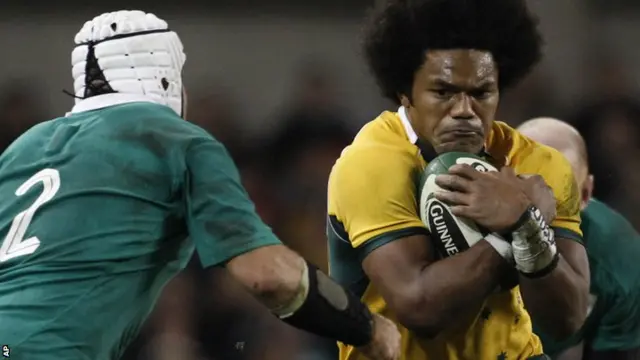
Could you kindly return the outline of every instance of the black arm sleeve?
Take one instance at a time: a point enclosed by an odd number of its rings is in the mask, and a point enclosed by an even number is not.
[[[281,319],[292,326],[354,346],[362,346],[367,344],[371,341],[373,334],[373,324],[372,315],[369,310],[356,296],[345,289],[313,265],[307,262],[309,281],[308,293],[304,303],[297,311],[290,315]]]

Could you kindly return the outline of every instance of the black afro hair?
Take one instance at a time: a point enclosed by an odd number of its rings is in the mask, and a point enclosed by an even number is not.
[[[525,0],[389,0],[378,9],[374,10],[364,30],[363,45],[365,58],[384,96],[399,104],[399,94],[409,95],[415,74],[423,64],[427,50],[469,49],[481,50],[490,52],[497,64],[499,75],[499,89],[505,89],[518,83],[534,66],[541,59],[543,41],[538,29],[538,19],[529,11]]]

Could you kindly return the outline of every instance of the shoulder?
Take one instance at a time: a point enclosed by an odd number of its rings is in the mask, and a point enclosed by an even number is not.
[[[513,168],[519,174],[540,175],[552,190],[556,199],[557,217],[551,225],[556,231],[557,235],[578,241],[581,237],[580,220],[580,212],[581,200],[580,191],[576,182],[570,162],[559,151],[530,139],[504,123],[496,122],[493,129],[489,151],[492,156],[496,153],[506,158],[506,163]]]
[[[629,273],[629,270],[637,275],[634,276],[640,276],[640,269],[633,272],[633,269],[637,269],[636,262],[640,255],[640,236],[633,226],[624,216],[601,201],[595,200],[591,200],[582,214],[584,225],[584,235],[586,240],[587,250],[590,256],[597,259],[599,263],[608,267],[621,267],[630,266],[627,270],[620,272]]]
[[[134,124],[154,122],[157,124],[162,124],[174,122],[183,121],[181,117],[168,107],[162,105],[149,102],[134,102],[116,105],[95,111],[105,122],[130,123]],[[91,111],[87,115],[91,116]]]
[[[585,218],[595,221],[601,220],[603,223],[610,224],[606,227],[613,229],[618,228],[618,225],[625,225],[624,227],[634,228],[623,215],[603,202],[596,199],[591,199],[583,212]],[[634,235],[636,233],[634,229],[633,231]]]
[[[493,126],[490,141],[490,153],[506,157],[508,164],[523,173],[534,173],[542,175],[547,175],[547,173],[555,173],[558,171],[551,171],[549,164],[559,165],[562,172],[571,171],[568,161],[565,158],[559,151],[530,139],[505,123],[496,121]]]
[[[494,137],[495,147],[500,149],[507,156],[507,163],[515,169],[518,174],[536,174],[542,176],[549,186],[553,189],[554,193],[559,200],[571,198],[579,199],[579,195],[572,168],[569,162],[562,153],[550,147],[537,142],[525,136],[516,130],[501,122],[497,122],[494,126]],[[575,209],[570,209],[576,213],[579,209],[579,201],[574,204]]]
[[[215,139],[206,131],[198,126],[187,121],[182,118],[167,106],[145,102],[137,102],[115,106],[106,110],[102,116],[104,124],[112,127],[124,140],[141,141],[147,143],[153,142],[177,146],[185,150],[193,143],[214,141]]]
[[[422,167],[420,162],[418,150],[404,144],[396,144],[392,142],[372,141],[364,141],[356,139],[354,143],[345,148],[335,163],[331,171],[329,179],[329,190],[330,194],[338,188],[347,188],[351,185],[361,187],[376,187],[402,183],[409,179],[417,178]]]
[[[419,164],[419,149],[407,139],[397,114],[387,111],[362,127],[351,144],[344,149],[333,167],[332,174],[338,174],[344,172],[358,172],[363,170],[369,174],[391,170],[390,167],[397,170],[402,169],[409,169]]]
[[[46,145],[48,138],[53,131],[59,119],[55,119],[36,124],[30,128],[15,139],[4,150],[0,149],[0,164],[3,164],[7,161],[24,155],[35,156],[40,156],[39,153]]]
[[[328,185],[328,212],[344,223],[348,234],[355,239],[355,243],[360,243],[371,234],[379,234],[391,229],[395,230],[409,224],[416,224],[419,220],[416,214],[416,186],[423,168],[418,149],[401,135],[388,130],[377,128],[381,123],[369,123],[358,135],[352,144],[345,148],[331,170]]]

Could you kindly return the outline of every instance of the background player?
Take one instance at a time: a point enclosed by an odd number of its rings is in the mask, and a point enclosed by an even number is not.
[[[139,330],[166,282],[184,267],[196,248],[204,267],[226,264],[227,270],[276,315],[295,326],[359,346],[373,359],[396,359],[399,351],[399,334],[391,321],[374,316],[352,295],[280,243],[268,227],[260,220],[239,181],[237,170],[222,145],[203,130],[181,119],[185,104],[181,75],[185,57],[180,39],[156,16],[138,11],[121,11],[101,15],[86,23],[75,38],[77,45],[72,54],[76,104],[68,116],[37,125],[14,142],[0,157],[0,232],[4,238],[0,246],[0,339],[11,348],[11,359],[25,360],[56,359],[98,360],[118,359]]]
[[[584,326],[578,334],[568,341],[562,342],[555,341],[539,329],[534,328],[543,341],[545,352],[557,355],[558,359],[566,360],[587,359],[609,360],[640,359],[640,268],[637,263],[640,258],[640,236],[630,223],[621,215],[603,203],[591,197],[594,181],[589,171],[585,142],[576,129],[570,125],[559,120],[548,118],[538,118],[522,123],[518,129],[524,134],[535,140],[561,151],[571,163],[581,191],[582,203],[582,229],[591,271],[591,311]]]
[[[505,124],[493,121],[501,91],[511,86],[528,73],[541,56],[541,40],[535,20],[523,0],[392,0],[381,6],[365,29],[365,56],[383,94],[400,106],[397,113],[385,112],[364,127],[334,165],[329,180],[328,203],[328,229],[332,275],[353,288],[375,312],[392,316],[403,326],[403,359],[520,359],[542,356],[540,341],[532,332],[529,315],[524,308],[523,301],[534,318],[555,337],[564,339],[579,329],[586,317],[589,283],[589,269],[579,227],[580,199],[570,165],[559,152],[530,141]],[[470,218],[491,230],[511,235],[520,287],[494,295],[497,286],[514,273],[504,242],[481,241],[466,252],[443,259],[436,258],[428,234],[419,217],[416,204],[416,178],[436,154],[450,151],[476,152],[503,169],[496,173],[480,173],[467,166],[452,167],[450,175],[442,175],[435,182],[449,190],[436,196],[452,205],[456,214]],[[547,223],[534,223],[532,204],[544,213],[555,232],[555,242]],[[340,359],[360,359],[359,350],[340,344]],[[524,180],[519,180],[512,170],[519,174],[540,174]]]

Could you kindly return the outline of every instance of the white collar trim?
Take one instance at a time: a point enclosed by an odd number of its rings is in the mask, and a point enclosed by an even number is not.
[[[136,102],[145,102],[158,103],[148,96],[133,94],[113,93],[111,94],[106,94],[88,98],[77,102],[70,112],[66,114],[67,116],[78,113],[105,108],[106,107],[122,104]]]
[[[416,143],[418,139],[418,137],[416,133],[413,129],[407,115],[405,107],[401,106],[398,110],[398,113],[402,123],[404,127],[409,140],[412,144]]]

